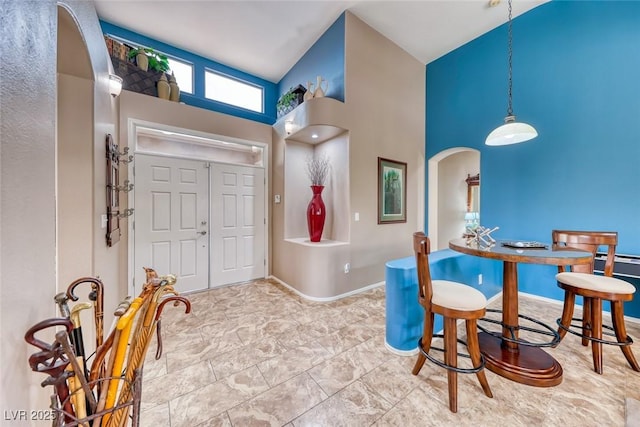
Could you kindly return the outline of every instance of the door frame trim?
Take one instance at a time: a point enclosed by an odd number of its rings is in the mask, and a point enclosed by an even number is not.
[[[127,124],[127,140],[129,144],[129,154],[133,156],[137,153],[164,156],[160,154],[137,150],[138,127],[152,128],[156,130],[177,133],[202,138],[206,138],[246,145],[259,146],[263,151],[264,187],[264,195],[265,230],[264,242],[265,264],[265,277],[269,277],[271,273],[270,268],[270,215],[269,170],[270,157],[269,144],[264,142],[254,141],[223,135],[215,134],[158,123],[133,118],[129,118]],[[128,243],[127,248],[128,252],[127,259],[127,287],[129,295],[135,295],[134,281],[135,253],[134,249],[135,245],[134,220],[127,222]],[[135,162],[128,162],[127,169],[129,180],[135,184],[135,177],[134,172]],[[131,218],[135,219],[134,191],[130,191],[127,196],[127,208],[134,208],[134,214]],[[193,158],[186,156],[177,156],[165,155],[165,157],[190,159],[208,162],[200,158]],[[242,166],[257,167],[257,166],[237,164]],[[207,161],[211,164],[215,161]],[[123,150],[124,146],[119,148]]]

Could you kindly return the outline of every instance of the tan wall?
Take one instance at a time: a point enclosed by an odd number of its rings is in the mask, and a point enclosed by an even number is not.
[[[93,132],[92,113],[93,81],[59,73],[58,82],[58,133],[57,158],[58,178],[57,185],[58,289],[64,292],[69,284],[77,278],[92,275],[93,229],[92,213],[93,209],[93,144],[91,144]],[[90,288],[87,284],[86,289],[79,289],[79,296],[83,292],[85,298]]]
[[[351,242],[351,269],[349,287],[354,289],[384,280],[384,268],[385,262],[412,254],[411,237],[414,231],[423,229],[424,213],[425,73],[425,66],[352,14],[346,13],[345,99],[349,118],[350,134]],[[377,160],[378,156],[407,163],[407,223],[377,225]],[[360,212],[360,222],[353,221],[354,212]]]
[[[316,120],[309,124],[338,126],[347,130],[344,134],[320,145],[320,150],[309,144],[286,141],[283,122],[291,118],[297,126],[297,109],[302,113],[315,109],[317,103],[304,104],[276,123],[274,132],[273,183],[274,194],[282,194],[282,204],[273,204],[273,274],[302,293],[312,298],[325,299],[349,293],[384,280],[384,266],[387,261],[412,255],[411,234],[418,229],[423,229],[424,201],[425,66],[350,13],[346,13],[345,92],[344,117],[325,117],[331,120]],[[335,185],[326,192],[329,212],[323,239],[337,240],[345,243],[321,242],[316,244],[286,241],[285,239],[307,237],[305,214],[310,195],[302,161],[305,154],[315,150],[330,153],[346,148],[332,164],[332,179]],[[377,178],[378,156],[404,162],[408,164],[407,223],[377,225]],[[349,274],[343,271],[348,262],[351,268]],[[359,213],[360,221],[354,221],[354,213]]]
[[[105,173],[104,136],[107,132],[114,133],[115,107],[108,90],[109,60],[93,2],[44,0],[36,2],[4,2],[2,34],[3,54],[3,74],[0,84],[3,99],[0,107],[1,163],[0,241],[1,245],[1,337],[0,364],[2,368],[2,392],[0,407],[7,410],[39,410],[48,408],[51,390],[40,387],[45,375],[29,371],[27,360],[37,349],[25,343],[23,337],[28,328],[37,322],[56,315],[53,297],[56,292],[56,163],[55,154],[57,133],[56,114],[56,97],[64,95],[56,93],[58,4],[68,9],[79,27],[86,45],[92,68],[90,80],[95,82],[90,97],[90,125],[80,125],[84,132],[91,128],[86,138],[92,152],[88,162],[94,170],[91,176],[93,183],[92,194],[83,194],[91,204],[82,215],[83,224],[91,223],[93,237],[91,273],[112,284],[104,305],[109,308],[118,297],[119,248],[105,248],[103,231],[99,227],[99,215],[105,212]],[[74,219],[65,217],[60,223],[69,225]],[[43,340],[51,340],[53,333],[40,335]],[[29,52],[30,60],[25,61],[24,52]],[[90,220],[85,216],[90,209]],[[15,425],[28,425],[27,421]]]

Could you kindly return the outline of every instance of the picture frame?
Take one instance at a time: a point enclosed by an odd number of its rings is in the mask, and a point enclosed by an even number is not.
[[[407,167],[407,163],[378,157],[378,224],[401,223],[406,222]]]

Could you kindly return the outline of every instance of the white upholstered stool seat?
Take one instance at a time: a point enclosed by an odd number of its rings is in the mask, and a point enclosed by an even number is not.
[[[432,280],[433,289],[432,304],[455,310],[468,311],[480,310],[486,307],[487,301],[484,295],[479,291],[467,285],[451,281],[441,280]]]
[[[630,283],[613,277],[601,276],[585,273],[564,272],[556,274],[556,279],[558,282],[578,288],[587,289],[592,291],[609,293],[632,294],[636,291],[635,287]]]
[[[485,362],[479,347],[477,327],[477,320],[483,317],[486,312],[486,299],[482,293],[472,287],[452,281],[431,279],[429,264],[430,244],[429,238],[422,232],[415,232],[413,236],[413,244],[416,257],[416,262],[418,281],[418,299],[425,312],[423,328],[423,335],[418,344],[420,352],[412,373],[417,376],[427,359],[431,362],[447,370],[447,376],[449,399],[449,409],[453,412],[457,412],[457,373],[476,374],[485,395],[489,397],[493,396],[484,371]],[[435,313],[441,315],[444,321],[444,334],[433,334]],[[467,338],[466,342],[457,338],[457,320],[465,320]],[[464,368],[458,367],[457,356],[469,358],[471,362],[472,368]],[[434,337],[443,338],[444,348],[432,347],[432,341]],[[466,344],[468,354],[458,353],[458,344]],[[440,358],[432,356],[433,351],[440,352],[444,356]]]
[[[552,239],[554,248],[566,248],[589,251],[594,258],[600,247],[607,247],[607,252],[602,275],[594,275],[594,261],[587,265],[559,266],[556,277],[558,286],[565,291],[563,310],[561,317],[557,320],[559,338],[563,339],[567,332],[581,337],[582,345],[586,346],[591,345],[594,371],[602,375],[603,370],[602,344],[618,346],[621,350],[632,369],[640,372],[640,367],[631,349],[634,340],[626,333],[624,317],[624,303],[632,301],[636,288],[630,283],[613,277],[615,254],[618,238],[617,232],[603,231],[552,230]],[[582,318],[572,318],[577,295],[583,298]],[[611,325],[604,325],[602,315],[604,301],[610,304]],[[603,334],[612,336],[611,331],[616,339],[604,339]],[[579,320],[580,324],[572,323]]]

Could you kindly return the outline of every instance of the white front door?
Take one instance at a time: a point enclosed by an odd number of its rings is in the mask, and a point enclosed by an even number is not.
[[[265,277],[265,233],[264,194],[265,190],[264,169],[258,168],[212,163],[211,168],[212,183],[211,226],[213,237],[211,256],[211,287],[256,279]]]
[[[179,278],[175,287],[178,292],[185,292],[206,289],[208,285],[209,268],[208,264],[209,252],[208,218],[209,212],[209,175],[208,162],[172,158],[140,154],[135,154],[134,219],[134,278],[134,291],[138,295],[145,281],[144,267],[150,267],[155,269],[159,275],[173,273]]]

